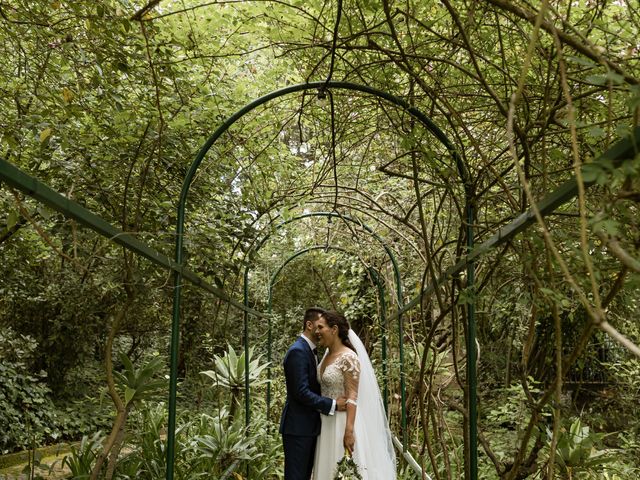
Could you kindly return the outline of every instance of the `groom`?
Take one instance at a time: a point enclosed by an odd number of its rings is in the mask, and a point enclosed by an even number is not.
[[[320,395],[320,385],[317,379],[317,352],[315,342],[315,324],[325,311],[319,308],[309,308],[304,315],[303,332],[291,346],[284,357],[284,367],[287,393],[287,397],[281,419],[280,429],[283,439],[285,462],[284,480],[309,480],[312,472],[317,437],[320,432],[320,414],[333,415],[336,409],[343,412],[346,408],[345,398],[340,397],[337,401]]]

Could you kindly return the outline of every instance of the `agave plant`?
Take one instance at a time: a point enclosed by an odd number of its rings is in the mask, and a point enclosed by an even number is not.
[[[262,455],[257,449],[255,445],[255,439],[248,436],[245,428],[240,419],[236,419],[227,426],[227,421],[229,414],[224,408],[221,408],[217,417],[206,416],[209,421],[211,426],[209,434],[196,437],[197,446],[201,459],[213,460],[218,465],[226,469],[235,465],[241,461],[250,461]]]
[[[127,453],[118,462],[115,478],[119,480],[154,480],[165,478],[166,472],[166,450],[167,442],[166,433],[167,409],[164,403],[152,404],[144,401],[134,414],[134,421],[131,427],[132,432],[128,437],[128,443],[124,449]],[[194,439],[194,433],[190,431],[199,420],[199,416],[193,418],[193,412],[187,411],[181,413],[177,420],[177,427],[175,433],[174,456],[174,480],[193,480],[200,477],[210,478],[208,471],[203,471],[197,461],[197,451]],[[205,427],[209,430],[208,423]]]
[[[161,378],[157,379],[152,378],[163,368],[163,361],[160,357],[156,357],[151,360],[138,369],[135,368],[129,358],[125,354],[120,354],[120,359],[124,367],[124,371],[120,372],[114,372],[117,381],[124,394],[125,405],[129,405],[144,400],[151,398],[160,391],[166,388],[167,381]]]
[[[151,398],[161,390],[165,388],[166,380],[159,378],[154,378],[159,372],[163,366],[163,361],[158,357],[154,358],[139,368],[135,368],[130,359],[125,354],[120,354],[120,359],[124,367],[122,372],[114,371],[114,376],[118,387],[124,398],[124,406],[118,407],[111,433],[104,443],[102,452],[98,455],[92,473],[92,478],[96,478],[108,457],[105,478],[109,479],[113,477],[119,455],[125,439],[125,426],[130,412],[138,405],[145,400]]]
[[[215,386],[223,387],[230,390],[232,395],[232,409],[229,416],[233,419],[236,406],[239,402],[240,396],[245,387],[245,352],[238,356],[232,345],[228,345],[228,350],[224,356],[214,355],[214,363],[215,369],[199,372],[213,380]],[[253,387],[264,384],[269,382],[269,380],[259,378],[262,372],[268,367],[269,363],[260,364],[261,357],[253,358],[254,347],[251,347],[248,352],[249,360],[249,367],[248,371],[249,385]]]

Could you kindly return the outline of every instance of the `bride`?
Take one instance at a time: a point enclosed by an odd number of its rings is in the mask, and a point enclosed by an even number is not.
[[[371,363],[364,346],[357,335],[351,330],[345,317],[339,313],[328,311],[322,315],[316,324],[316,332],[320,345],[327,347],[324,357],[318,367],[318,377],[321,385],[322,395],[336,399],[341,396],[347,396],[347,412],[337,412],[331,416],[321,415],[322,425],[316,448],[313,471],[313,480],[334,480],[337,464],[348,451],[358,467],[363,480],[396,480],[395,454],[379,389]]]

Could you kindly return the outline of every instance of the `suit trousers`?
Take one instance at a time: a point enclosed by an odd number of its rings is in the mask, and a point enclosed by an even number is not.
[[[283,436],[283,443],[285,460],[284,477],[285,480],[310,480],[313,467],[317,436],[305,436],[289,435],[285,434]]]

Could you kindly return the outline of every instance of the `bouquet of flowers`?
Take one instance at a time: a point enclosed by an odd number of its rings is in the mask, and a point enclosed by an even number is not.
[[[355,462],[348,452],[345,450],[345,454],[341,460],[337,463],[337,467],[335,475],[333,480],[362,480],[362,477],[360,473],[360,468]]]

